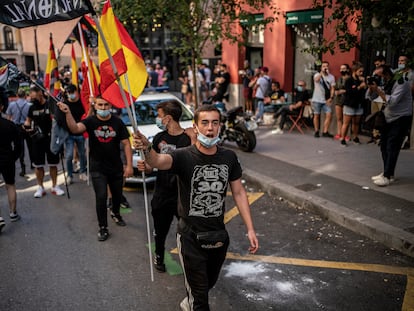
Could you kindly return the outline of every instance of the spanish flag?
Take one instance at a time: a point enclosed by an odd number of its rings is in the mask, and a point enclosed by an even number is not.
[[[61,85],[59,77],[58,65],[57,61],[53,42],[52,33],[50,33],[50,43],[48,56],[45,74],[44,85],[44,86],[53,96],[57,96],[60,93],[61,89]]]
[[[139,50],[134,42],[120,21],[113,14],[114,24],[115,26],[113,30],[117,33],[113,35],[120,39],[121,45],[127,68],[126,74],[124,73],[120,73],[121,79],[129,104],[130,96],[131,95],[133,102],[141,94],[145,87],[147,80],[147,73],[145,63]],[[103,91],[102,90],[102,81],[101,84],[101,88],[102,96],[114,105],[119,108],[125,107],[125,104],[122,98],[119,87],[116,81]],[[101,78],[103,81],[103,74],[101,68]],[[101,46],[99,46],[99,53],[101,50]],[[128,75],[128,81],[125,80]],[[128,94],[130,90],[132,94]],[[130,88],[126,85],[129,84]],[[111,40],[111,36],[108,40]],[[109,1],[107,1],[106,6]],[[103,28],[102,23],[101,26]]]
[[[100,22],[103,34],[106,39],[119,76],[123,75],[127,70],[127,66],[120,38],[119,37],[114,14],[109,0],[107,0],[104,5]],[[101,36],[99,36],[98,47],[98,51],[101,79],[101,84],[100,86],[102,97],[108,87],[116,81],[117,77],[116,77],[112,67],[104,45]]]
[[[72,42],[71,59],[71,66],[72,76],[71,81],[77,88],[79,87],[78,74],[78,67],[77,65],[75,52],[74,48],[74,44]]]

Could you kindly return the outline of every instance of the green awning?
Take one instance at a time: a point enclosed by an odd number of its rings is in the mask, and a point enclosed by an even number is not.
[[[322,23],[323,21],[324,15],[323,10],[311,10],[307,11],[302,11],[290,12],[286,13],[286,24],[291,25],[291,24],[312,23]]]
[[[252,14],[245,18],[240,20],[240,24],[243,26],[251,26],[259,23],[263,21],[264,19],[264,14]]]

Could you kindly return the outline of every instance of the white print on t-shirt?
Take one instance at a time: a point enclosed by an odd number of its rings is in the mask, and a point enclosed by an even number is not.
[[[191,191],[189,216],[205,217],[207,218],[220,216],[223,212],[223,207],[225,195],[225,191],[227,187],[229,169],[227,165],[209,164],[211,165],[195,166],[191,182]]]
[[[163,141],[161,141],[158,145],[158,147],[160,151],[161,154],[169,154],[174,150],[176,150],[176,145],[172,144],[168,144],[167,142]]]
[[[95,136],[98,140],[100,142],[106,143],[111,141],[114,138],[112,137],[116,137],[116,132],[112,127],[107,125],[102,125],[104,126],[100,126],[95,130],[94,131]]]

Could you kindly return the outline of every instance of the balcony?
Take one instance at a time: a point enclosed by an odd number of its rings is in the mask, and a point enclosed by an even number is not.
[[[0,43],[0,51],[17,51],[17,46],[16,44],[12,44]]]

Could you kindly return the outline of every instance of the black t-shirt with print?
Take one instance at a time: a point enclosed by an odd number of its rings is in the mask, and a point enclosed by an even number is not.
[[[191,144],[191,140],[189,136],[184,133],[174,136],[170,135],[167,131],[164,131],[159,133],[154,137],[153,142],[153,146],[154,150],[158,153],[165,154],[169,154],[173,151],[179,148],[187,147]],[[177,199],[177,186],[176,175],[172,173],[168,170],[157,170],[157,177],[155,185],[155,191],[154,196],[160,196],[167,195]]]
[[[54,110],[54,105],[57,105],[52,99],[47,99],[45,103],[41,104],[37,100],[32,102],[32,105],[29,107],[28,116],[34,123],[34,127],[38,126],[42,130],[43,134],[47,135],[51,133],[52,121],[52,117]]]
[[[123,166],[120,154],[120,144],[122,140],[129,138],[129,133],[123,122],[118,118],[113,116],[108,120],[104,121],[99,119],[94,115],[80,121],[85,125],[89,136],[90,158],[90,172],[98,171],[109,175],[112,174],[116,174],[123,171]]]
[[[202,153],[193,145],[185,148],[178,149],[172,152],[173,162],[171,171],[177,174],[178,178],[179,192],[178,213],[192,228],[195,232],[208,231],[216,231],[224,228],[225,199],[228,185],[229,182],[241,178],[242,174],[242,170],[240,164],[236,155],[233,151],[218,147],[216,154],[212,155],[206,155]]]

